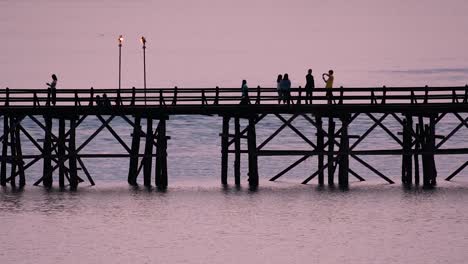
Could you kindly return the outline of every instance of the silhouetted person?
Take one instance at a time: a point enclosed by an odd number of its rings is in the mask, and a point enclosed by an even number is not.
[[[102,106],[102,100],[100,96],[101,95],[97,95],[95,101],[97,106]]]
[[[110,98],[108,98],[106,93],[104,93],[102,99],[103,102],[102,102],[105,107],[109,107],[109,108],[111,107],[111,103],[109,99]]]
[[[306,103],[312,104],[312,98],[313,90],[315,87],[315,83],[314,78],[312,74],[312,69],[310,69],[309,68],[308,73],[306,76],[306,83],[305,87],[306,93]]]
[[[289,104],[290,104],[290,95],[291,83],[289,79],[289,77],[287,73],[285,73],[282,80],[280,82],[280,89],[283,95],[283,102]]]
[[[282,79],[283,78],[281,74],[279,74],[277,80],[277,87],[278,99],[278,103],[280,103],[283,98],[283,95],[281,90],[280,83]]]
[[[247,82],[248,81],[244,80],[243,79],[241,88],[242,94],[241,104],[250,104],[249,96],[248,93],[248,89]]]
[[[54,74],[52,74],[52,82],[50,83],[46,83],[49,89],[50,89],[51,102],[54,106],[56,103],[56,94],[57,76]]]
[[[334,79],[334,72],[333,70],[329,70],[328,75],[327,73],[323,73],[322,76],[322,78],[326,84],[325,87],[327,90],[326,94],[328,98],[328,104],[331,104],[333,95],[332,92],[333,85]]]

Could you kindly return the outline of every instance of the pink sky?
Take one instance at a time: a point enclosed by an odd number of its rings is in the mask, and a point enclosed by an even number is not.
[[[239,86],[242,79],[247,79],[250,86],[273,86],[277,74],[289,72],[294,85],[303,85],[306,70],[311,67],[317,77],[332,67],[337,73],[336,84],[347,86],[378,85],[464,85],[468,80],[468,59],[466,48],[468,44],[468,2],[459,0],[433,1],[400,0],[312,1],[293,0],[287,1],[246,0],[156,1],[88,1],[29,0],[29,1],[0,1],[0,31],[4,37],[0,43],[0,86],[15,88],[43,88],[51,73],[58,73],[60,88],[84,88],[88,87],[113,88],[118,86],[118,57],[117,36],[123,34],[125,38],[123,50],[123,87],[142,86],[142,50],[138,39],[143,34],[147,39],[148,87],[182,86]],[[403,74],[407,70],[448,69],[459,71],[439,74]]]

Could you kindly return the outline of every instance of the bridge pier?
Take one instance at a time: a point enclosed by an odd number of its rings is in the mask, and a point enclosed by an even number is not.
[[[331,115],[328,119],[328,152],[327,156],[328,166],[328,185],[333,186],[334,184],[334,173],[335,169],[334,164],[334,148],[335,142],[334,144],[335,136],[335,123],[332,116]]]
[[[317,139],[317,151],[319,151],[318,158],[318,171],[319,169],[318,178],[318,184],[322,186],[324,185],[324,168],[323,170],[324,164],[324,154],[323,154],[325,150],[324,141],[324,135],[322,117],[320,116],[316,116],[316,123],[317,135],[316,133]]]
[[[58,151],[59,172],[59,187],[63,189],[65,186],[65,172],[66,174],[65,167],[65,157],[66,153],[65,146],[66,139],[65,138],[65,120],[62,116],[59,120],[59,130],[58,143],[57,141],[58,147],[57,145]]]
[[[240,184],[240,178],[241,172],[240,174],[241,164],[241,142],[240,123],[240,119],[237,115],[234,119],[235,125],[234,123],[235,128],[234,141],[234,151],[235,155],[234,160],[234,171],[235,185],[239,186]]]
[[[69,142],[69,159],[70,181],[70,190],[76,190],[78,186],[79,180],[79,178],[77,172],[77,163],[76,142],[76,120],[74,117],[70,119]]]
[[[339,152],[340,152],[338,160],[339,160],[339,169],[338,176],[339,184],[340,188],[347,189],[349,186],[349,177],[348,173],[349,169],[349,137],[348,133],[349,117],[350,116],[346,115],[341,118],[342,126],[341,130],[340,145]]]
[[[230,118],[226,116],[223,116],[222,132],[220,136],[221,136],[221,184],[226,185],[227,185],[228,171],[228,164],[229,136],[229,122]]]
[[[135,121],[133,125],[132,141],[131,146],[130,159],[129,164],[128,183],[131,185],[136,186],[137,184],[137,178],[139,170],[138,168],[139,158],[139,153],[141,134],[141,118],[139,115],[135,115]]]
[[[406,114],[406,118],[403,121],[403,145],[402,168],[402,183],[406,185],[411,185],[413,180],[412,179],[412,157],[411,153],[412,147],[412,138],[413,138],[411,133],[413,128],[412,117]]]
[[[9,141],[9,119],[8,115],[4,114],[3,117],[3,130],[2,151],[1,165],[0,172],[0,185],[2,186],[6,186],[6,182],[7,166],[7,160]]]
[[[166,117],[162,117],[159,121],[157,132],[157,147],[156,164],[156,168],[155,183],[158,188],[163,189],[167,188],[168,184],[167,161],[167,140],[168,138],[166,134]]]
[[[248,143],[247,144],[248,148],[249,178],[249,183],[250,187],[257,187],[259,183],[258,166],[256,138],[255,121],[253,117],[250,117],[249,120],[247,135],[247,139]]]
[[[154,140],[153,131],[153,120],[151,116],[146,117],[146,132],[145,143],[144,156],[142,161],[143,163],[143,168],[144,186],[146,187],[150,187],[151,185],[151,176],[152,164],[153,144]]]
[[[43,146],[43,176],[42,181],[44,186],[48,188],[52,187],[53,181],[53,176],[52,163],[51,165],[52,160],[51,156],[52,152],[52,118],[49,116],[45,115],[44,118],[45,126],[45,130]]]

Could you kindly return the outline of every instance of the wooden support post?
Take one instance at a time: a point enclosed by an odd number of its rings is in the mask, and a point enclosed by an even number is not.
[[[327,157],[328,161],[328,184],[330,185],[334,185],[334,168],[333,164],[334,156],[333,154],[334,150],[334,142],[335,126],[335,122],[333,121],[333,117],[329,117],[328,126],[328,153]]]
[[[240,147],[241,149],[240,135],[241,137],[240,130],[240,121],[239,117],[235,117],[235,143],[234,141],[235,152],[234,169],[235,183],[236,185],[240,185],[240,170],[241,158],[241,154]]]
[[[228,154],[229,144],[228,146],[229,140],[229,122],[230,118],[226,116],[223,116],[222,134],[221,137],[221,183],[224,185],[228,184],[227,183],[228,171]]]
[[[11,166],[10,175],[11,173],[10,179],[10,183],[12,187],[16,187],[16,179],[17,159],[16,147],[15,128],[15,121],[16,117],[10,117],[10,141],[11,159],[11,163],[10,161]]]
[[[69,143],[69,161],[70,183],[70,190],[76,190],[78,185],[77,164],[76,140],[76,118],[74,115],[70,120],[70,124]]]
[[[25,178],[24,162],[22,152],[21,140],[20,135],[20,123],[21,119],[17,117],[15,127],[15,142],[17,166],[18,170],[19,178],[19,186],[20,188],[24,187],[26,183]]]
[[[324,155],[323,153],[325,149],[324,142],[323,124],[321,116],[316,116],[317,137],[317,151],[319,151],[318,158],[318,170],[320,171],[318,177],[318,181],[319,185],[324,185],[324,173],[322,167],[323,169],[324,163]]]
[[[429,126],[425,125],[422,130],[422,149],[423,153],[422,156],[423,176],[423,186],[426,187],[431,187],[431,172],[429,162],[430,157],[429,150]]]
[[[1,165],[0,172],[0,185],[2,186],[6,186],[6,178],[7,162],[8,148],[9,128],[9,118],[6,114],[2,117],[4,118],[3,130],[2,151]]]
[[[163,189],[167,188],[168,184],[167,161],[167,147],[166,124],[166,117],[162,117],[159,121],[158,128],[157,146],[156,167],[156,171],[155,184],[159,189]]]
[[[59,172],[59,187],[64,189],[65,185],[65,141],[66,143],[65,136],[65,120],[62,116],[59,120],[59,127],[58,148],[58,152]]]
[[[414,180],[416,185],[419,185],[420,181],[419,164],[419,156],[418,152],[420,151],[421,147],[421,142],[420,140],[422,135],[421,134],[421,130],[419,124],[416,124],[416,136],[417,136],[415,140],[416,140],[415,146],[414,161]]]
[[[408,114],[405,119],[403,121],[403,145],[402,168],[402,183],[408,185],[412,184],[412,158],[410,152],[411,152],[412,140],[411,132],[412,128],[412,117]]]
[[[141,117],[137,115],[136,117],[135,115],[135,122],[133,126],[132,142],[131,147],[128,178],[128,183],[131,185],[137,185],[138,167],[140,142],[141,132],[140,134],[141,128]]]
[[[339,179],[338,177],[340,189],[341,188],[348,188],[349,184],[349,177],[348,173],[349,169],[349,139],[348,132],[349,116],[342,116],[341,119],[342,125],[340,142],[340,146],[339,169]]]
[[[147,118],[147,126],[146,133],[145,148],[143,160],[143,166],[144,186],[149,187],[151,186],[151,175],[152,165],[153,143],[153,120],[151,116],[150,116],[148,117]]]
[[[256,140],[255,121],[253,117],[250,117],[249,120],[248,135],[247,133],[248,146],[249,180],[249,186],[252,187],[257,187],[259,182],[258,167],[258,161],[256,147]]]
[[[44,116],[45,126],[45,135],[43,147],[43,185],[48,188],[52,187],[53,179],[53,171],[51,162],[52,146],[52,118],[48,116]]]
[[[435,161],[435,153],[436,149],[435,142],[435,126],[436,124],[434,115],[430,117],[429,130],[429,145],[428,147],[430,151],[429,162],[431,172],[431,176],[430,183],[433,188],[436,184],[437,172]]]

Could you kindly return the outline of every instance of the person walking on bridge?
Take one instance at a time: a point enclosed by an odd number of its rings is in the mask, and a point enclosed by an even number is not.
[[[280,89],[282,94],[283,102],[288,104],[289,106],[290,102],[290,95],[291,83],[289,79],[289,77],[287,73],[286,72],[283,76],[283,78],[280,82]]]
[[[243,79],[241,89],[242,93],[241,104],[250,104],[249,96],[248,94],[248,90],[247,81]]]
[[[312,104],[312,96],[313,90],[315,87],[315,83],[314,78],[312,74],[312,69],[310,69],[309,68],[308,73],[306,76],[306,83],[305,87],[306,93],[306,104]]]
[[[51,102],[54,106],[56,103],[56,92],[57,76],[54,74],[52,74],[52,82],[50,83],[46,83],[49,89],[49,95],[51,98]]]
[[[327,90],[326,95],[328,98],[328,104],[331,104],[332,102],[332,98],[333,96],[332,91],[334,79],[334,72],[333,70],[329,70],[328,75],[327,73],[323,73],[322,76],[322,78],[326,84],[325,87]]]
[[[283,99],[283,95],[281,89],[280,84],[283,78],[281,74],[279,74],[277,80],[277,86],[278,100],[278,104],[280,104],[280,103]]]

